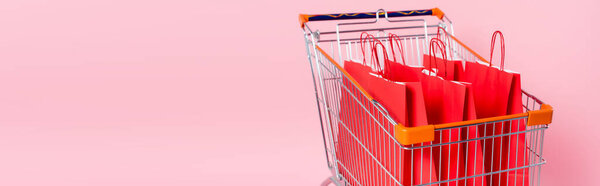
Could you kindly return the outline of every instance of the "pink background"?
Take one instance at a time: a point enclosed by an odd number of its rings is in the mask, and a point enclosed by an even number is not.
[[[447,13],[454,22],[457,36],[485,57],[489,56],[489,40],[492,32],[498,28],[505,33],[507,48],[507,67],[523,73],[523,87],[555,107],[554,122],[546,133],[544,154],[549,163],[542,168],[542,185],[600,185],[597,175],[600,164],[596,157],[600,152],[597,118],[600,102],[600,64],[597,55],[600,50],[598,28],[597,1],[520,1],[500,2],[454,1],[450,2],[358,1],[325,2],[321,1],[204,1],[182,0],[160,1],[125,0],[83,1],[71,0],[24,0],[0,2],[0,178],[0,185],[58,185],[63,186],[104,185],[317,185],[328,176],[317,115],[311,78],[302,34],[297,21],[297,13],[325,13],[371,11],[381,8],[399,10],[439,7]]]

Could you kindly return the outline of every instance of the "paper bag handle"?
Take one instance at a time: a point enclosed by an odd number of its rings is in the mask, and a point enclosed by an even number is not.
[[[406,65],[406,63],[404,55],[404,48],[401,41],[400,37],[398,35],[391,33],[389,33],[390,50],[392,51],[392,55],[395,62],[397,62],[395,55],[394,48],[394,40],[399,49],[403,64]]]
[[[446,65],[447,61],[445,47],[445,45],[442,40],[441,40],[437,38],[432,38],[430,42],[429,58],[430,58],[429,62],[429,66],[432,67],[431,63],[435,60],[435,64],[437,69],[439,70],[439,69],[437,65],[437,57],[434,51],[436,45],[439,49],[440,47],[440,52],[441,52],[444,64]],[[447,71],[445,68],[444,73],[444,77],[448,76],[447,75]],[[429,75],[431,75],[431,71],[429,71]],[[437,74],[438,76],[440,75],[438,74]],[[433,51],[433,55],[432,53]]]
[[[491,46],[490,57],[489,63],[490,67],[492,66],[492,62],[493,56],[494,48],[496,37],[497,36],[501,37],[500,38],[501,54],[501,61],[500,70],[504,70],[505,49],[505,47],[504,38],[502,32],[498,31],[495,31],[493,34],[491,42]]]

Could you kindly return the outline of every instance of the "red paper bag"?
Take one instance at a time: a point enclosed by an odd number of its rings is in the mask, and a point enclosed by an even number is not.
[[[428,121],[432,123],[445,123],[461,121],[463,116],[465,97],[465,87],[458,83],[444,80],[435,76],[424,75],[422,79],[423,88],[427,110]],[[440,171],[436,172],[440,175],[440,181],[455,179],[464,176],[460,173],[464,173],[460,167],[463,165],[461,156],[464,154],[459,153],[459,147],[452,145],[443,145],[440,147],[433,149],[434,157],[434,161],[439,161],[437,166]],[[436,144],[459,141],[459,129],[449,129],[440,132],[436,132]],[[451,184],[452,185],[457,184],[454,182],[448,182],[441,185]],[[459,182],[459,186],[465,183]]]
[[[407,108],[408,122],[403,124],[406,126],[413,127],[426,125],[428,124],[427,120],[426,111],[423,95],[421,84],[419,81],[419,76],[424,67],[414,67],[406,65],[404,55],[404,49],[402,43],[397,35],[391,33],[389,34],[390,48],[394,59],[393,61],[386,59],[386,70],[384,70],[388,79],[398,82],[401,82],[405,84],[407,88]],[[402,63],[399,63],[396,59],[394,49],[394,43],[399,49]]]
[[[520,75],[514,73],[510,73],[503,70],[503,58],[499,69],[491,66],[491,59],[489,66],[474,62],[466,62],[464,72],[461,80],[473,83],[475,103],[477,114],[477,118],[483,118],[506,115],[507,114],[522,113],[522,108],[516,108],[521,106],[520,80]],[[513,135],[493,138],[486,140],[484,145],[487,147],[484,153],[485,171],[490,172],[505,170],[512,165],[516,164],[522,166],[527,164],[524,158],[516,158],[509,161],[509,150],[514,154],[518,146],[523,151],[525,145],[524,138],[519,135]],[[524,123],[519,121],[522,125],[513,124],[512,129],[508,122],[500,122],[480,126],[479,129],[480,136],[489,136],[506,134],[512,131],[520,131],[524,130]],[[514,176],[511,178],[505,173],[495,174],[487,177],[487,182],[493,185],[505,185],[512,180],[514,184],[515,177],[519,177],[520,181],[525,178],[528,183],[527,176],[523,176],[526,171],[521,170],[516,173],[512,172]],[[516,140],[517,136],[523,140]],[[502,49],[502,57],[504,54],[504,49]],[[493,40],[495,39],[497,31],[494,35]],[[492,45],[492,55],[493,53],[493,43]],[[502,39],[502,48],[504,48]]]
[[[525,137],[525,133],[515,134],[513,133],[521,132],[526,130],[526,124],[524,118],[510,122],[508,121],[504,123],[504,130],[505,134],[511,134],[505,142],[507,148],[503,156],[508,159],[501,165],[503,170],[521,167],[528,165],[528,161],[526,157],[527,146]],[[493,52],[496,36],[500,36],[501,52],[501,64],[500,69],[504,72],[512,75],[512,79],[509,93],[507,114],[516,114],[523,113],[522,100],[521,77],[519,73],[508,71],[504,69],[505,48],[503,35],[499,30],[493,33],[492,39],[490,63],[492,62]],[[524,168],[516,171],[511,171],[501,174],[502,182],[500,185],[507,185],[524,186],[529,184],[528,169]],[[508,179],[504,179],[503,175]]]
[[[376,47],[375,45],[374,50],[378,50],[377,46],[382,46],[386,69],[382,71],[384,76],[392,82],[403,84],[406,88],[407,114],[408,112],[407,122],[401,124],[410,127],[428,125],[423,94],[421,85],[418,76],[421,73],[415,73],[415,70],[420,70],[423,68],[415,69],[402,64],[390,61],[387,56],[387,53],[381,42],[377,41]],[[403,166],[399,168],[402,175],[401,181],[403,185],[411,185],[426,184],[439,181],[438,180],[434,170],[436,170],[435,166],[431,159],[431,149],[416,149],[412,151],[406,150],[401,150],[401,155],[394,158],[398,159],[402,159]],[[421,144],[417,145],[413,145],[413,147],[417,147]],[[392,37],[390,41],[394,41]],[[430,145],[426,143],[423,145]],[[402,49],[401,45],[398,46]]]
[[[513,169],[528,165],[526,140],[525,133],[515,134],[526,130],[526,123],[524,119],[510,121],[504,122],[504,133],[509,134],[508,141],[504,141],[503,145],[507,145],[503,154],[505,160],[502,164],[502,170]],[[513,78],[509,98],[508,109],[507,114],[514,114],[523,113],[521,91],[520,74],[512,72],[507,72],[512,74]],[[526,168],[501,174],[502,181],[500,185],[506,185],[525,186],[529,185],[529,169]]]
[[[473,93],[477,115],[477,118],[484,118],[505,115],[508,101],[508,97],[510,90],[510,82],[512,81],[512,77],[510,74],[502,73],[499,69],[493,68],[474,62],[467,62],[464,75],[465,81],[473,83]],[[484,152],[485,172],[500,171],[500,162],[502,158],[502,152],[506,152],[503,148],[502,142],[506,140],[505,137],[498,137],[485,140],[483,145],[486,147]],[[482,125],[479,126],[479,135],[485,137],[499,135],[503,133],[503,125],[497,123]],[[499,184],[499,177],[497,174],[485,177],[487,182]]]
[[[465,155],[465,169],[467,169],[466,177],[469,177],[477,175],[481,175],[485,173],[484,171],[483,156],[482,143],[479,141],[471,141],[464,145],[463,146],[463,151]],[[466,92],[465,113],[463,119],[465,121],[477,119],[475,105],[473,95],[473,88],[471,83],[460,82],[466,86]],[[463,140],[467,140],[474,139],[481,137],[477,131],[479,129],[475,126],[470,126],[460,131],[462,132]],[[469,178],[466,181],[467,185],[488,185],[484,176],[479,177]]]
[[[392,81],[404,84],[407,89],[406,94],[408,122],[402,124],[408,127],[412,127],[428,125],[422,88],[419,80],[419,76],[421,73],[422,67],[412,67],[405,65],[402,43],[399,40],[398,36],[390,33],[390,38],[392,53],[395,57],[395,53],[393,52],[394,40],[399,49],[402,60],[402,64],[397,62],[396,58],[393,62],[386,57],[387,52],[384,51],[385,65],[386,69],[383,70],[385,76]],[[424,149],[416,149],[412,151],[402,150],[401,156],[395,157],[398,159],[402,159],[403,166],[398,170],[403,176],[401,181],[403,185],[415,185],[432,183],[438,181],[437,176],[435,173],[436,168],[431,158],[431,151],[428,147]],[[383,46],[379,41],[377,46]],[[422,145],[429,145],[432,143],[425,143]],[[413,147],[417,147],[421,144],[413,145]]]
[[[508,98],[510,91],[510,84],[512,81],[512,75],[504,73],[498,69],[489,67],[475,62],[467,62],[465,77],[467,82],[473,83],[475,105],[477,113],[477,118],[484,118],[505,115],[508,105]],[[485,140],[483,144],[486,148],[484,152],[484,161],[486,164],[486,172],[490,172],[499,171],[503,152],[505,152],[507,137],[496,137]],[[486,137],[499,135],[504,133],[504,126],[500,123],[492,123],[485,125],[480,125],[479,130],[480,136]],[[496,184],[500,184],[499,179],[500,177],[497,173],[486,178],[488,183]]]
[[[380,103],[387,109],[389,115],[397,122],[404,125],[408,124],[406,93],[406,87],[405,83],[389,80],[389,66],[387,52],[384,45],[378,40],[373,40],[374,44],[372,50],[374,66],[377,73],[371,73],[369,79],[369,87],[367,91]],[[378,53],[378,47],[381,47],[383,55],[385,69],[382,69],[380,65]]]
[[[428,121],[432,124],[438,124],[462,121],[464,116],[466,95],[466,86],[457,82],[445,80],[437,76],[431,76],[431,70],[428,74],[422,73],[421,78],[427,111]],[[449,145],[447,144],[433,148],[433,152],[434,162],[437,163],[438,173],[440,181],[456,179],[464,177],[464,153],[461,153],[461,149],[458,144]],[[460,141],[460,129],[448,129],[436,132],[436,139],[434,143],[439,144]],[[438,39],[434,38],[431,42],[430,47],[430,54],[437,47],[443,49],[440,44]],[[457,181],[445,182],[440,185],[464,185],[464,179]],[[444,61],[446,57],[444,49],[442,54]]]
[[[484,174],[483,154],[481,146],[482,144],[478,141],[470,141],[462,146],[462,150],[465,155],[465,163],[466,175],[467,177]],[[465,82],[459,82],[466,86],[466,93],[465,110],[463,119],[464,121],[477,119],[477,115],[475,105],[473,94],[473,87],[471,83]],[[460,80],[464,74],[463,61],[461,60],[448,60],[446,65],[440,64],[438,61],[437,66],[442,66],[444,70],[451,72],[445,74],[446,79]],[[461,139],[464,140],[475,139],[481,137],[477,132],[477,126],[471,126],[462,129],[461,133],[462,135]],[[443,47],[447,46],[450,51],[450,57],[454,58],[450,43],[450,39],[449,35],[444,28],[438,26],[438,33],[437,35],[438,39],[442,39],[449,45],[442,45]],[[467,184],[468,185],[488,185],[484,176],[465,179]],[[426,66],[427,70],[433,68],[433,66]],[[427,56],[423,58],[427,61],[427,57],[434,57],[432,56]]]

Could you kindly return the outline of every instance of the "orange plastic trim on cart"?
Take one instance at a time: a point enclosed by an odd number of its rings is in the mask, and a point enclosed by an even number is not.
[[[542,104],[540,109],[538,110],[529,111],[524,113],[501,116],[485,118],[473,120],[449,123],[441,124],[435,124],[426,126],[418,127],[407,127],[400,125],[395,125],[395,138],[403,145],[407,145],[425,142],[429,142],[434,140],[434,130],[447,128],[464,126],[469,125],[482,123],[498,121],[527,117],[527,126],[531,126],[549,124],[552,122],[553,109],[550,105]]]
[[[439,17],[437,18],[441,20],[444,16],[444,12],[440,9],[436,7],[437,8],[433,8],[432,11],[432,15],[437,17]]]
[[[304,28],[305,23],[309,21],[308,20],[310,16],[305,14],[300,14],[299,16],[299,20],[301,28]]]
[[[429,142],[435,140],[435,132],[434,134],[435,126],[433,125],[429,125],[414,127],[406,127],[403,125],[399,124],[394,126],[395,133],[394,134],[395,137],[398,142],[403,145],[418,144],[416,143]]]
[[[541,125],[546,124],[550,124],[552,121],[553,112],[553,108],[549,105],[545,104],[542,104],[540,109],[538,110],[528,111],[529,116],[527,124],[529,126]]]

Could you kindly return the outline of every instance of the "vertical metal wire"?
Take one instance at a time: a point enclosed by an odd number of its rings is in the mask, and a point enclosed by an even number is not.
[[[450,145],[445,145],[448,152],[448,154],[446,158],[445,159],[447,163],[447,168],[448,170],[445,170],[446,174],[446,177],[448,181],[451,177],[450,176],[450,171],[449,169],[451,168],[450,162],[451,158],[451,145],[449,144]],[[447,131],[449,141],[447,142],[450,142],[452,138],[452,129],[446,129],[446,133]]]
[[[518,167],[519,157],[519,153],[518,155],[519,149],[519,136],[522,134],[516,134],[516,138],[515,143],[516,141],[515,148],[516,149],[515,156],[515,163],[513,168],[517,168]],[[517,181],[518,169],[515,169],[513,175],[514,184],[515,186],[517,185]],[[520,120],[517,120],[517,130],[515,131],[519,131],[520,129]],[[507,184],[508,186],[508,183]]]
[[[418,48],[416,48],[413,46],[413,42],[414,42],[412,38],[410,38],[410,46],[412,59],[413,61],[417,61],[418,60],[416,55]],[[415,63],[413,62],[409,63],[411,64]],[[415,39],[416,41],[416,38]]]
[[[429,147],[429,152],[430,156],[429,161],[430,166],[429,171],[430,171],[429,173],[430,177],[429,181],[430,185],[432,182],[432,176],[433,178],[432,174],[434,170],[433,169],[433,147]],[[428,144],[432,145],[433,144],[432,142],[428,142]]]
[[[422,52],[424,52],[420,50],[421,46],[420,42],[425,38],[419,37],[415,37],[415,44],[414,48],[415,48],[416,59],[414,60],[417,60],[413,63],[411,63],[417,65],[419,61],[422,61],[423,55],[422,57]]]
[[[525,133],[523,136],[525,143],[524,142],[523,157],[523,166],[527,165],[527,164],[531,163],[527,158],[527,153],[529,153],[528,148],[531,142],[529,140],[529,142],[527,141],[529,133]],[[525,181],[526,175],[528,179],[529,177],[529,168],[526,168],[522,169],[522,186],[525,186]],[[526,124],[526,119],[523,119],[523,125],[525,125],[525,128],[527,131],[528,127],[524,124]]]
[[[538,142],[538,138],[539,132],[537,131],[533,132],[535,133],[534,142],[535,140],[534,145],[534,153],[533,157],[534,159],[534,163],[538,163],[537,152]],[[533,181],[534,181],[536,176],[534,173],[533,176],[531,179]],[[537,171],[535,170],[539,167],[535,167],[534,166],[533,171]],[[537,126],[533,127],[536,128],[537,128]]]
[[[543,154],[544,135],[545,130],[544,132],[544,130],[540,130],[541,135],[541,139],[540,140],[541,144],[539,149],[540,159],[544,156],[542,156]],[[539,166],[538,167],[538,171],[537,175],[538,179],[537,180],[538,186],[541,184],[540,177],[541,179],[541,168],[543,167]],[[542,127],[541,125],[540,127]]]
[[[442,161],[442,156],[440,156],[438,157],[439,161],[437,169],[439,169],[438,178],[440,181],[444,178],[441,177],[442,173],[442,167],[441,169]],[[443,139],[442,133],[444,132],[440,131],[439,132],[439,137],[438,141],[441,141],[439,140]],[[442,145],[437,146],[439,147],[439,153],[437,154],[442,154],[443,150],[442,152]]]
[[[504,137],[501,136],[500,139],[500,146],[499,151],[500,151],[498,155],[500,157],[495,157],[499,159],[498,170],[496,171],[501,171],[502,169],[502,161],[503,145],[503,141]],[[501,173],[499,173],[497,174],[498,178],[498,185],[502,184],[501,183]],[[500,129],[504,130],[504,122],[501,122],[501,126]],[[499,132],[502,134],[503,131]]]
[[[327,164],[330,169],[331,167],[331,162],[329,161],[329,157],[326,139],[323,123],[321,112],[321,107],[319,101],[319,97],[317,88],[317,84],[314,75],[311,77],[313,81],[316,102],[317,104],[317,108],[319,116],[319,120],[321,128],[321,132],[323,140],[325,153]],[[308,36],[305,32],[304,36],[306,49],[309,62],[310,66],[311,74],[315,74],[314,73],[312,58],[313,54],[311,54],[311,49],[310,51],[309,44],[310,42],[308,38]]]
[[[456,167],[456,177],[454,178],[460,179],[455,182],[456,183],[455,186],[459,186],[458,185],[461,181],[465,182],[467,181],[463,178],[467,176],[466,174],[462,174],[462,177],[461,175],[460,168],[465,169],[466,169],[461,162],[462,161],[467,161],[466,158],[466,156],[461,156],[462,148],[463,145],[466,145],[466,142],[462,142],[463,138],[461,129],[459,128],[460,129],[456,129],[458,133],[458,137],[455,141],[459,142],[455,145],[456,147],[457,156]]]
[[[422,184],[423,184],[423,166],[424,158],[423,160],[424,154],[423,155],[424,151],[423,153],[424,150],[423,149],[419,149],[420,153],[421,160],[420,163],[420,174],[419,179],[420,177],[419,183]],[[420,143],[420,146],[423,146],[424,144],[425,143]]]
[[[330,127],[328,129],[329,134],[330,138],[331,149],[333,156],[333,162],[337,162],[337,158],[335,155],[335,144],[333,141],[333,135],[331,131],[331,121],[329,117],[329,114],[325,114],[326,118],[326,124],[327,122]],[[320,65],[317,65],[317,70],[320,83],[321,93],[321,95],[325,95],[325,93],[323,85],[323,80]],[[335,174],[336,174],[336,178],[340,177],[338,168],[337,167],[337,163],[334,163],[334,166],[333,166]],[[313,47],[314,51],[317,51],[316,47],[316,44],[313,42]],[[327,101],[324,101],[325,107],[325,108],[329,107],[327,105]],[[316,59],[316,63],[318,64],[320,59],[317,57]],[[320,56],[321,55],[317,52],[315,56]],[[313,41],[314,41],[314,35],[313,37]]]
[[[411,158],[411,167],[410,171],[411,173],[410,180],[410,184],[413,185],[414,185],[414,179],[413,181],[414,175],[414,159],[415,159],[414,155],[414,151],[412,150],[410,150]],[[412,148],[412,145],[411,146]]]

